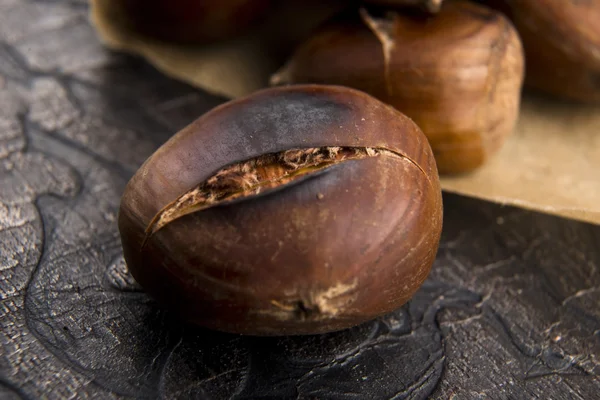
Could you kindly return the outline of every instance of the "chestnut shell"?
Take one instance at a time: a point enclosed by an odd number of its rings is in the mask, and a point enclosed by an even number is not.
[[[217,1],[205,0],[115,0],[122,4],[131,22],[137,30],[153,37],[164,40],[183,43],[208,43],[228,39],[236,36],[253,26],[261,18],[266,15],[271,5],[271,0],[221,0]]]
[[[500,149],[506,138],[512,133],[517,121],[524,70],[523,50],[516,31],[508,19],[498,12],[486,7],[462,1],[444,2],[440,13],[428,16],[402,12],[390,12],[383,16],[373,16],[364,10],[359,14],[345,15],[325,25],[299,47],[282,70],[273,76],[272,83],[314,83],[343,85],[362,90],[393,106],[415,121],[428,138],[435,154],[439,172],[443,174],[464,173],[478,168]]]
[[[442,199],[435,162],[426,138],[411,120],[392,108],[364,93],[344,87],[312,85],[301,85],[268,89],[215,108],[176,134],[150,157],[128,183],[121,202],[119,225],[125,258],[132,274],[151,296],[186,320],[208,328],[236,333],[260,335],[314,334],[347,328],[396,309],[408,300],[427,277],[438,247],[442,222]],[[144,233],[151,221],[162,208],[224,167],[268,154],[297,149],[333,146],[383,148],[399,156],[379,156],[341,162],[274,190],[196,212],[174,220],[148,238]]]
[[[600,102],[600,2],[591,0],[587,1],[545,0],[479,0],[502,11],[511,19],[518,31],[524,46],[526,61],[526,84],[541,91],[567,99],[584,102]]]
[[[443,0],[362,0],[366,3],[371,4],[393,8],[416,8],[427,11],[431,13],[435,13],[439,11],[441,7]]]

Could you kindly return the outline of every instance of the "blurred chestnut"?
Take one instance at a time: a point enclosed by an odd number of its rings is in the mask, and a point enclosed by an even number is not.
[[[467,2],[445,2],[439,14],[429,16],[391,12],[381,17],[374,17],[362,9],[359,16],[345,17],[326,25],[300,46],[284,68],[272,77],[272,83],[326,83],[343,85],[363,90],[392,105],[415,121],[427,136],[434,152],[440,173],[458,173],[472,170],[483,164],[489,156],[496,152],[513,129],[517,120],[523,76],[524,62],[520,41],[511,23],[500,13],[485,7]]]
[[[390,7],[409,7],[418,8],[434,13],[439,11],[441,7],[443,0],[362,0],[366,3],[383,6]]]
[[[218,1],[200,0],[115,0],[122,3],[129,19],[138,31],[163,40],[178,42],[197,43],[213,42],[233,37],[246,30],[261,17],[265,15],[269,8],[271,0],[222,0]]]
[[[546,92],[562,97],[579,101],[592,102],[600,102],[600,1],[531,0],[482,0],[486,3],[506,13],[513,22],[521,37],[525,51],[526,65],[526,84]]]
[[[427,277],[438,247],[442,221],[441,193],[435,163],[426,138],[409,118],[366,94],[352,89],[332,86],[305,85],[269,89],[215,108],[175,135],[151,156],[128,183],[120,205],[119,224],[125,258],[133,276],[150,295],[186,320],[213,329],[245,334],[268,335],[307,334],[331,331],[353,326],[398,308],[409,299]]]

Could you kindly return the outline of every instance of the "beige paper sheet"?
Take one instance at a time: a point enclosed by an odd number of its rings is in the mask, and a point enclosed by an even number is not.
[[[470,174],[452,177],[442,176],[442,188],[447,191],[590,222],[600,224],[600,106],[579,105],[530,95],[524,97],[519,122],[514,133],[501,151],[482,168]],[[256,31],[241,39],[214,46],[195,47],[174,45],[142,37],[129,29],[121,11],[113,6],[116,2],[105,0],[92,0],[92,21],[102,41],[110,48],[142,56],[166,74],[216,94],[234,98],[267,86],[269,77],[285,60],[271,58],[272,48],[284,49],[290,47],[317,25],[335,12],[341,3],[324,6],[319,1],[291,2],[276,12],[277,17],[273,18]],[[289,37],[273,33],[289,31]]]

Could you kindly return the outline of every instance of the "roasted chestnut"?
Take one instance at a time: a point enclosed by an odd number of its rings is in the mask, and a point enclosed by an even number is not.
[[[415,121],[430,141],[440,173],[459,173],[472,170],[480,166],[499,148],[515,126],[519,108],[524,66],[522,48],[517,34],[510,22],[499,12],[469,2],[455,1],[444,3],[440,12],[434,15],[394,12],[375,17],[365,10],[361,10],[360,15],[340,18],[325,26],[299,47],[286,66],[272,78],[272,84],[293,83],[322,83],[343,85],[360,89],[392,105]]]
[[[347,328],[393,310],[405,303],[426,279],[438,249],[442,220],[441,192],[435,162],[426,138],[409,118],[365,93],[345,87],[304,85],[268,89],[214,108],[171,138],[144,163],[127,185],[120,207],[119,226],[125,258],[133,276],[151,296],[187,321],[213,329],[243,334],[266,335],[312,334]]]
[[[217,41],[234,37],[250,27],[269,10],[271,0],[222,0],[218,1],[200,0],[116,0],[117,5],[122,5],[127,13],[128,19],[138,31],[157,38],[169,41],[187,43],[205,43]]]
[[[600,1],[530,0],[480,0],[506,13],[516,26],[524,46],[526,62],[526,84],[545,92],[569,99],[587,102],[600,102]]]
[[[437,12],[440,10],[443,0],[362,0],[366,3],[384,6],[389,7],[410,8],[419,8],[427,11],[433,13]]]

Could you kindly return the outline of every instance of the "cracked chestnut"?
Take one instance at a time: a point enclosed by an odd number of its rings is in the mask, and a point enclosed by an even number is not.
[[[358,324],[398,308],[410,298],[427,277],[438,249],[442,220],[442,199],[436,167],[427,139],[408,117],[363,92],[338,86],[304,85],[268,89],[214,108],[171,138],[144,163],[127,185],[121,202],[119,225],[125,258],[133,276],[151,296],[186,320],[208,328],[242,334],[269,335],[312,334],[342,329]]]
[[[315,83],[344,85],[362,90],[393,106],[414,120],[430,141],[440,173],[464,173],[481,166],[500,149],[505,140],[513,130],[517,120],[523,79],[524,62],[521,44],[513,25],[502,14],[489,8],[463,1],[444,2],[439,13],[430,15],[391,11],[383,15],[375,15],[364,9],[357,15],[344,16],[324,26],[297,49],[287,64],[272,79],[272,84],[291,83]]]

